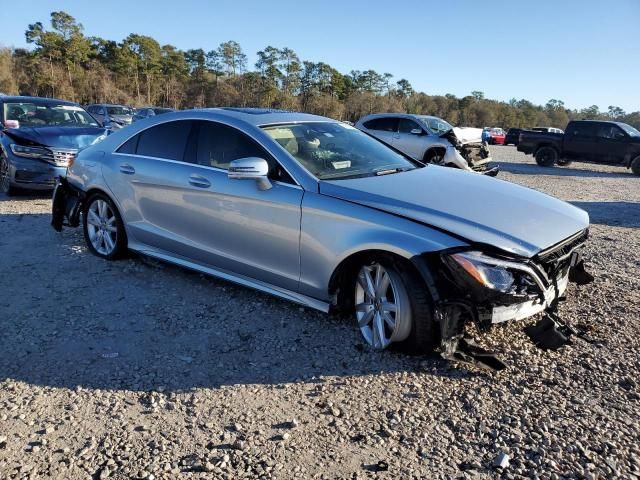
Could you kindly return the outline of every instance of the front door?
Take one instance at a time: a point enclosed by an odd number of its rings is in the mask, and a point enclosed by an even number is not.
[[[400,118],[399,121],[398,130],[393,137],[393,147],[394,147],[407,155],[417,160],[421,161],[423,158],[425,147],[425,143],[424,130],[413,120],[405,118]],[[422,134],[414,133],[419,130]]]

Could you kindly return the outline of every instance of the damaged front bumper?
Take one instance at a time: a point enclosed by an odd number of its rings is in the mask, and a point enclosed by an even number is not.
[[[483,350],[465,337],[465,327],[473,322],[480,331],[489,331],[495,324],[522,320],[544,312],[546,317],[534,328],[529,327],[526,331],[535,344],[543,348],[557,348],[566,342],[571,329],[562,322],[557,315],[557,304],[564,299],[569,281],[583,285],[592,281],[593,277],[586,272],[579,250],[584,244],[589,233],[586,229],[531,259],[516,260],[495,255],[489,256],[476,251],[451,251],[442,253],[438,258],[425,259],[422,268],[417,265],[428,285],[435,302],[435,318],[440,327],[441,343],[441,355],[447,359],[471,363],[493,370],[500,370],[506,367],[495,356]]]

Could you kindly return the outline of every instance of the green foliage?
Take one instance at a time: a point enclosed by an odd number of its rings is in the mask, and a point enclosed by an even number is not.
[[[299,110],[353,121],[372,112],[406,112],[439,116],[456,125],[482,127],[487,126],[516,127],[549,126],[564,128],[570,119],[578,118],[619,120],[640,127],[640,112],[626,113],[619,107],[609,106],[607,112],[600,112],[596,105],[580,110],[568,110],[560,99],[550,99],[543,107],[515,97],[507,103],[486,99],[483,92],[475,90],[461,99],[449,93],[443,96],[415,92],[409,81],[403,78],[394,83],[392,73],[379,73],[373,70],[356,70],[343,74],[324,62],[302,61],[292,49],[269,46],[258,52],[254,71],[247,71],[247,57],[238,43],[232,40],[220,43],[216,49],[207,52],[199,48],[182,51],[171,45],[161,45],[153,38],[133,33],[120,42],[84,35],[83,25],[65,11],[51,12],[50,29],[39,22],[28,25],[25,35],[27,42],[34,45],[33,50],[0,48],[0,92],[62,97],[85,103],[112,102],[140,105],[161,105],[179,108],[214,106],[254,106]]]

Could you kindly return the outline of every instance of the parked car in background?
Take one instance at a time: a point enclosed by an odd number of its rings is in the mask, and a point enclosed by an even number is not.
[[[507,132],[506,133],[504,141],[504,145],[518,145],[519,137],[520,133],[524,130],[523,129],[517,128],[509,128]]]
[[[93,144],[106,137],[107,131],[77,103],[48,98],[15,96],[1,96],[0,102],[0,191],[11,196],[19,189],[40,190],[54,188],[57,177],[65,174],[67,167],[79,150]]]
[[[567,165],[573,160],[578,160],[609,164],[620,165],[631,169],[634,174],[640,175],[640,132],[635,128],[625,123],[609,121],[580,120],[569,122],[564,134],[533,131],[525,131],[521,133],[517,150],[529,154],[533,154],[538,164],[547,167],[555,165]]]
[[[132,122],[162,114],[169,113],[176,110],[170,108],[154,107],[142,107],[136,109],[132,117]]]
[[[102,104],[95,104],[87,106],[87,111],[103,124],[107,129],[116,130],[122,128],[132,123],[133,113],[134,113],[132,108],[124,105]]]
[[[499,171],[495,168],[489,168],[490,152],[482,142],[480,129],[458,128],[454,127],[444,120],[431,116],[394,113],[379,113],[365,116],[356,122],[355,127],[391,146],[418,161],[446,166],[452,166],[460,169],[495,175]]]
[[[412,351],[428,351],[440,345],[446,358],[476,358],[463,341],[464,324],[475,322],[483,331],[498,322],[523,319],[551,307],[564,293],[572,271],[582,265],[577,251],[585,242],[589,222],[587,213],[569,204],[521,186],[454,169],[422,164],[347,124],[315,115],[259,109],[223,108],[178,112],[139,122],[82,151],[54,193],[52,226],[61,230],[65,216],[70,226],[82,224],[89,251],[109,261],[131,250],[261,290],[325,312],[335,308],[351,314],[365,341],[377,350],[396,344]],[[444,131],[448,125],[434,125],[430,129]]]
[[[562,129],[551,127],[534,127],[529,130],[535,131],[551,133],[564,134],[564,132]]]
[[[491,127],[484,127],[482,134],[482,140],[491,145],[498,144],[504,144],[505,136],[505,131],[501,128]]]

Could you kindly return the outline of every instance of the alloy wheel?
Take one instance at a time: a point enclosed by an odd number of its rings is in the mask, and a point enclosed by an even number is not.
[[[115,214],[110,205],[104,199],[96,199],[87,210],[87,230],[89,238],[93,247],[99,254],[107,256],[111,254],[116,248],[118,231],[117,230],[117,222]]]
[[[365,341],[375,349],[384,349],[392,343],[404,340],[408,337],[411,330],[411,316],[408,296],[400,278],[395,272],[388,270],[379,263],[373,263],[362,267],[357,275],[355,293],[355,310],[357,322]]]

